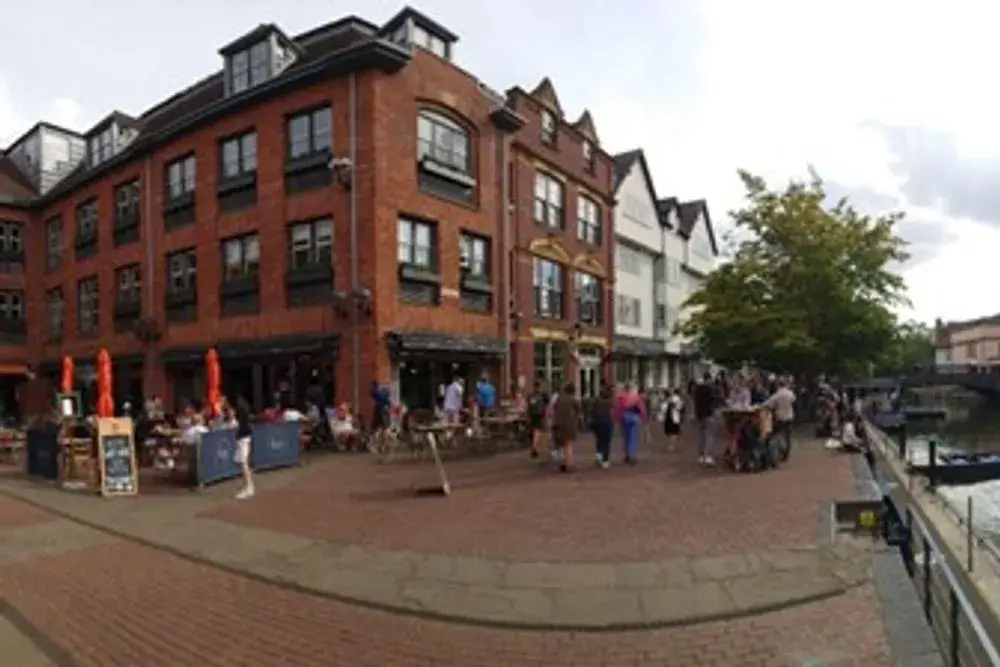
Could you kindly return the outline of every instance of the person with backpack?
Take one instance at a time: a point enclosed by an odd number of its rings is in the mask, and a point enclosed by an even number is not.
[[[550,398],[542,382],[536,382],[533,393],[529,396],[527,408],[529,427],[531,434],[531,451],[530,455],[532,459],[538,459],[545,448],[546,431],[545,427],[546,415],[550,402]]]

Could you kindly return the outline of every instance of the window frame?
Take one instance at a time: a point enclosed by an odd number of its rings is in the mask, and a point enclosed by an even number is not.
[[[540,138],[543,144],[550,146],[556,146],[558,138],[558,120],[553,112],[544,107],[540,112]]]
[[[537,169],[533,186],[533,217],[535,224],[551,229],[565,230],[566,184],[548,172]],[[559,204],[552,203],[554,193],[558,193]],[[556,224],[554,225],[551,220],[553,211],[556,211]],[[541,189],[545,192],[540,196]]]
[[[420,109],[417,114],[416,153],[418,162],[422,164],[427,159],[444,168],[469,177],[474,177],[474,158],[473,153],[474,133],[466,124],[439,110],[425,107]],[[461,138],[460,144],[464,143],[464,152],[455,148],[455,137]],[[429,130],[429,138],[422,135],[424,126]],[[448,141],[439,141],[439,137],[447,137]]]
[[[168,254],[165,259],[166,277],[166,291],[168,295],[188,294],[192,293],[197,294],[198,267],[196,248],[184,248]],[[187,260],[187,267],[175,267],[174,262],[180,259]],[[184,277],[180,285],[175,284],[175,275]],[[176,272],[174,268],[180,268],[181,272]]]
[[[436,271],[438,266],[438,258],[437,227],[434,223],[427,221],[405,216],[400,216],[397,221],[397,263],[403,266],[428,271]],[[427,231],[427,244],[423,246],[418,245],[417,232],[421,230]],[[417,249],[426,251],[426,261],[420,261],[417,255]],[[409,230],[408,239],[404,239],[404,229]],[[408,249],[404,258],[403,254],[403,246]]]
[[[254,232],[224,239],[220,243],[223,282],[245,278],[255,278],[259,276],[260,268],[260,240],[258,232]],[[238,248],[239,259],[236,265],[239,270],[231,270],[235,264],[230,262],[229,248]],[[248,260],[248,249],[251,245],[256,247],[256,260]]]
[[[46,291],[47,330],[49,340],[55,340],[59,339],[65,334],[66,314],[66,301],[64,291],[61,285]],[[58,322],[58,326],[54,325]]]
[[[259,167],[258,154],[258,134],[256,129],[252,128],[220,139],[219,144],[220,169],[219,178],[222,183],[235,181],[256,176]],[[235,164],[237,168],[236,173],[230,173],[226,165],[231,163],[226,154],[227,146],[236,146]],[[247,150],[247,141],[252,138],[253,152]],[[252,166],[248,167],[248,157],[252,153]]]
[[[307,271],[314,267],[331,267],[334,259],[335,231],[333,218],[329,216],[310,220],[300,221],[289,224],[287,232],[288,269],[292,272],[299,271]],[[308,247],[304,249],[307,256],[306,262],[296,262],[296,253],[300,252],[295,248],[296,230],[307,228],[309,232]],[[329,226],[329,242],[320,244],[323,240],[316,230],[321,226]],[[328,253],[329,257],[327,262],[323,255]]]
[[[54,270],[62,266],[63,255],[64,227],[62,215],[56,215],[46,220],[45,224],[46,246],[46,270]],[[56,243],[53,243],[54,236]]]
[[[196,155],[192,152],[176,158],[167,163],[164,168],[164,190],[168,195],[166,199],[170,202],[176,202],[190,196],[195,192],[197,180],[197,164]],[[175,170],[177,178],[175,182],[174,176]]]
[[[294,112],[286,117],[285,123],[286,145],[286,162],[295,162],[314,159],[318,156],[328,156],[332,154],[333,148],[333,122],[332,107],[330,103]],[[294,125],[303,120],[305,124],[305,141],[307,145],[307,150],[297,153]],[[319,114],[325,114],[327,123],[325,144],[317,143],[316,119]]]
[[[547,258],[535,256],[532,259],[532,280],[534,303],[533,312],[535,317],[554,320],[560,320],[565,318],[565,299],[566,267],[557,262]],[[555,269],[555,281],[552,285],[546,280],[545,271],[549,266]],[[548,307],[543,307],[546,303]]]
[[[117,267],[114,274],[115,278],[115,292],[116,302],[138,303],[141,299],[142,281],[142,268],[140,263],[132,263]],[[123,289],[123,282],[128,284],[127,288]]]
[[[77,327],[80,334],[85,335],[93,334],[100,329],[100,281],[98,275],[88,275],[77,280],[77,314],[78,320]],[[91,317],[84,317],[85,312],[89,313]]]
[[[603,226],[601,206],[592,198],[584,194],[578,194],[577,203],[577,236],[579,240],[598,247],[603,245]],[[585,212],[590,213],[591,217],[586,217]]]
[[[604,321],[603,304],[603,279],[593,274],[579,270],[574,272],[574,284],[576,293],[577,309],[578,318],[580,322],[595,327],[603,325]],[[586,319],[583,314],[585,304],[589,304],[593,309],[593,316]]]

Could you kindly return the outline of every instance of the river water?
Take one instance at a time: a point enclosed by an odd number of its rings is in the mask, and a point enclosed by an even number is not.
[[[908,431],[908,457],[915,462],[925,462],[927,458],[927,444],[932,438],[937,440],[940,451],[1000,451],[1000,399],[987,400],[978,395],[956,391],[934,390],[910,397],[906,402],[948,408],[948,417],[943,420],[927,420],[910,424]],[[974,523],[980,530],[993,536],[1000,542],[1000,479],[973,485],[940,488],[939,493],[962,517],[967,514],[968,498],[972,498]]]

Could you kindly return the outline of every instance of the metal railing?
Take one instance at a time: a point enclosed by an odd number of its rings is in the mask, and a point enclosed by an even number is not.
[[[964,529],[966,537],[966,555],[958,554],[942,546],[943,540],[933,524],[912,499],[913,476],[888,484],[876,463],[872,471],[891,511],[903,525],[902,540],[897,542],[907,570],[917,589],[925,617],[939,646],[946,665],[950,667],[1000,667],[1000,653],[995,643],[1000,637],[1000,622],[996,611],[990,608],[975,589],[969,575],[977,565],[975,559],[976,547],[984,547],[989,554],[1000,554],[992,543],[973,527],[971,497],[967,507],[967,517],[963,517],[945,502],[940,502]],[[870,427],[870,433],[878,434],[888,455],[898,454],[894,442],[879,430]]]

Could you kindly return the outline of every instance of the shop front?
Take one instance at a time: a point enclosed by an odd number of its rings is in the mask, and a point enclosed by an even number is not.
[[[619,335],[615,335],[612,353],[614,360],[616,384],[632,384],[644,390],[659,389],[669,386],[664,381],[666,363],[664,346],[661,340]]]
[[[335,394],[335,367],[339,346],[339,335],[300,335],[250,341],[221,342],[211,345],[167,349],[161,355],[172,390],[170,397],[175,410],[189,403],[203,401],[206,394],[205,356],[209,348],[214,347],[218,354],[222,372],[222,393],[232,399],[242,394],[256,412],[272,406],[279,392],[294,405],[302,405],[310,385],[318,383],[329,401]]]
[[[393,383],[398,393],[398,399],[412,412],[431,411],[442,404],[445,386],[459,377],[469,389],[486,373],[496,386],[500,396],[506,396],[509,388],[499,386],[501,365],[507,347],[503,339],[486,336],[441,334],[425,332],[389,332],[386,338],[392,369]]]

